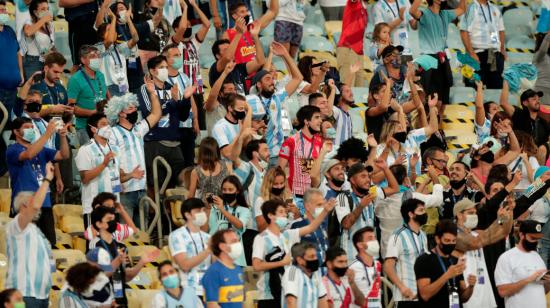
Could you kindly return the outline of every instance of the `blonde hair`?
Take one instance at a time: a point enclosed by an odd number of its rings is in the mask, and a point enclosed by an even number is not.
[[[389,137],[391,137],[395,132],[397,128],[397,126],[401,123],[398,121],[392,120],[388,120],[390,121],[387,121],[383,124],[380,136],[380,143],[386,143]]]
[[[276,166],[268,169],[263,179],[260,192],[260,195],[264,201],[271,200],[277,198],[281,198],[279,199],[285,200],[290,198],[290,194],[287,186],[286,175],[284,171],[280,166]],[[277,176],[282,176],[285,180],[284,179],[285,189],[281,196],[275,196],[271,194],[271,189],[275,180]]]

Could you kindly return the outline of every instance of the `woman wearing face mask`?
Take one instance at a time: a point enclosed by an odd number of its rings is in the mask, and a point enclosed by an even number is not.
[[[16,289],[11,288],[13,289],[6,289],[1,292],[0,293],[0,304],[2,308],[25,308],[25,304],[23,301],[23,297],[21,293]]]
[[[99,267],[88,262],[76,264],[67,270],[66,275],[67,285],[64,287],[59,300],[59,308],[75,308],[98,307],[110,306],[114,299],[113,291],[109,279]]]
[[[217,141],[211,137],[207,137],[202,140],[199,149],[197,166],[192,170],[188,195],[188,199],[196,196],[196,195],[200,196],[211,205],[213,196],[222,196],[222,182],[232,171],[231,165],[221,160],[221,156]]]
[[[214,234],[216,231],[224,229],[232,228],[242,240],[242,235],[251,222],[251,212],[244,196],[243,190],[239,180],[236,176],[230,175],[224,179],[221,186],[222,197],[213,194],[213,206],[210,212],[209,225],[210,234]],[[237,265],[246,266],[245,257],[243,253],[235,262]]]
[[[54,40],[53,17],[48,9],[48,0],[33,0],[29,5],[29,11],[31,18],[23,28],[24,39],[20,42],[22,55],[24,53],[23,67],[25,79],[28,79],[34,73],[43,69],[44,63],[44,55],[50,51],[54,44]]]
[[[263,179],[260,196],[256,201],[254,205],[253,212],[254,218],[256,219],[258,231],[261,232],[268,226],[262,215],[261,206],[265,201],[276,199],[284,201],[292,202],[290,193],[287,187],[286,175],[283,169],[279,167],[275,167],[268,169]],[[295,219],[300,216],[297,207],[291,204],[288,207]]]
[[[182,286],[178,269],[174,267],[170,261],[167,260],[158,265],[159,280],[160,279],[165,289],[155,295],[151,303],[151,307],[165,308],[176,307],[193,307],[202,308],[203,306],[202,302],[196,293],[195,287],[191,285]]]
[[[508,135],[509,130],[508,127],[513,129],[513,125],[511,117],[507,113],[499,111],[500,112],[495,113],[491,121],[490,130],[490,136],[494,138],[499,141],[501,146],[505,146],[509,144],[509,140]],[[482,141],[484,140],[479,140]]]

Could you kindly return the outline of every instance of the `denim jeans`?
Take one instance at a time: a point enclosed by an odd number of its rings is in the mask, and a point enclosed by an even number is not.
[[[143,230],[147,228],[148,220],[148,207],[149,206],[145,205],[144,210],[144,216],[145,226],[141,226],[139,215],[139,204],[141,199],[146,196],[146,190],[139,190],[137,191],[129,192],[120,194],[120,201],[126,211],[135,224],[138,228]]]
[[[23,297],[23,300],[25,304],[25,307],[40,308],[48,308],[49,306],[49,299],[39,299],[32,297]]]
[[[24,76],[25,80],[28,80],[34,73],[38,71],[42,71],[44,66],[44,63],[39,60],[41,59],[37,56],[28,56],[28,55],[24,57],[23,62],[23,66]]]

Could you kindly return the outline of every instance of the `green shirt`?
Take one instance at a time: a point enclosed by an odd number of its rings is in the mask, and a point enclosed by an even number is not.
[[[76,72],[69,80],[67,89],[68,99],[75,99],[77,107],[89,110],[96,110],[96,103],[102,100],[106,99],[106,92],[107,90],[104,74],[96,70],[94,79],[89,76],[81,69]],[[85,129],[87,122],[87,118],[83,117],[76,117],[76,129]]]
[[[418,29],[419,41],[419,46],[422,46],[422,54],[433,54],[444,51],[447,46],[446,42],[448,31],[448,26],[456,17],[454,10],[440,10],[439,14],[435,14],[428,8],[421,8],[422,15],[419,21]]]

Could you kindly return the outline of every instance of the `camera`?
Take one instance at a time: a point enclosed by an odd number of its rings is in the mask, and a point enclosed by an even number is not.
[[[210,204],[214,202],[213,198],[213,194],[210,194],[206,197],[206,201]]]

